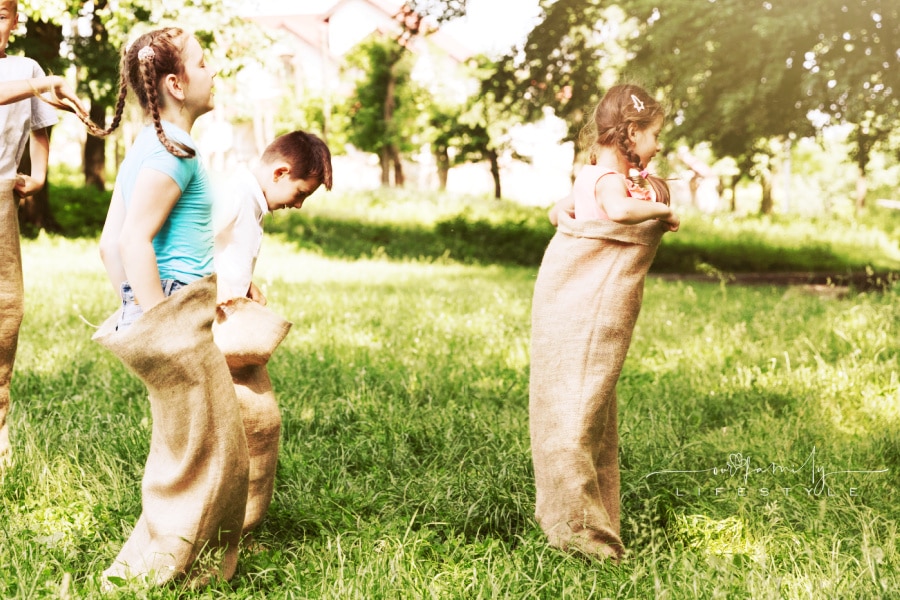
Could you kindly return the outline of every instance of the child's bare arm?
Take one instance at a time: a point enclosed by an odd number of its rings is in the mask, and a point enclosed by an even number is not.
[[[637,224],[653,219],[658,220],[666,224],[670,231],[676,231],[680,224],[679,218],[669,206],[662,203],[643,200],[629,196],[624,182],[619,177],[601,177],[598,181],[595,188],[595,195],[602,209],[612,221],[624,224]]]
[[[51,75],[37,78],[9,81],[0,83],[0,104],[8,104],[29,98],[35,95],[49,92],[52,97],[49,102],[58,108],[69,109],[73,108],[82,114],[86,115],[87,111],[73,90],[63,77]],[[72,106],[59,106],[61,100],[67,100]]]
[[[38,129],[31,132],[29,149],[31,164],[31,173],[18,173],[14,190],[21,197],[28,197],[40,190],[45,185],[49,156],[49,137],[46,129]]]
[[[119,241],[125,216],[125,206],[118,184],[114,190],[102,231],[99,244],[100,254],[112,286],[117,297],[121,297],[121,284],[127,279],[119,250]]]

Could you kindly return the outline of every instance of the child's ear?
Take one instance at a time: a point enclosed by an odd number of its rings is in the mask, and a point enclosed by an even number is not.
[[[631,142],[633,142],[636,140],[637,126],[635,123],[629,123],[627,130],[628,137]]]
[[[182,83],[176,75],[172,74],[169,74],[164,77],[163,84],[166,90],[177,100],[183,101],[185,97],[184,91]]]
[[[274,169],[273,174],[273,181],[277,181],[282,178],[290,176],[290,167],[285,164],[280,164]]]

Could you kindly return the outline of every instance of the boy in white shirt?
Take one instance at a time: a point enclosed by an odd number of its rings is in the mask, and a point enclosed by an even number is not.
[[[251,169],[242,167],[228,179],[227,187],[216,201],[214,218],[215,240],[215,267],[217,274],[220,304],[237,297],[248,297],[265,305],[265,300],[251,280],[263,238],[263,219],[266,213],[282,208],[301,208],[306,198],[323,185],[330,191],[332,184],[331,156],[327,145],[314,135],[299,130],[277,137],[264,151],[257,165]]]
[[[242,535],[254,530],[265,515],[273,495],[281,422],[281,417],[266,366],[271,355],[287,333],[292,324],[264,307],[266,301],[259,289],[251,282],[263,235],[263,218],[266,213],[281,208],[301,208],[306,198],[323,185],[330,191],[332,183],[331,154],[325,143],[317,137],[302,131],[295,131],[276,138],[264,151],[257,165],[251,169],[242,168],[228,179],[226,188],[219,193],[214,210],[215,252],[219,307],[213,329],[214,337],[228,364],[241,410],[248,447],[249,461],[249,490]]]

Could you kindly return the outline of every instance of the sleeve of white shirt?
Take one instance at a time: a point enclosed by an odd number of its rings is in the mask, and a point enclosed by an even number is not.
[[[30,98],[31,108],[31,130],[42,129],[56,124],[58,120],[56,109],[47,103],[36,97]],[[32,78],[44,77],[44,71],[35,61],[32,67]]]
[[[217,274],[218,300],[222,302],[235,297],[246,297],[251,283],[258,245],[254,238],[258,237],[259,233],[250,229],[247,224],[258,229],[252,203],[234,193],[226,192],[218,195],[214,211],[215,249],[214,261]]]

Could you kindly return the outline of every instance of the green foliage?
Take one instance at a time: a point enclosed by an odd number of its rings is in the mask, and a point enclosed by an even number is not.
[[[60,227],[60,233],[68,237],[92,237],[98,235],[103,226],[112,194],[111,190],[102,192],[91,186],[78,186],[50,183],[49,196],[51,211]]]
[[[256,272],[272,308],[295,324],[268,366],[284,418],[275,497],[253,544],[242,549],[235,579],[203,588],[128,589],[121,597],[157,598],[785,598],[891,598],[900,595],[900,542],[895,491],[900,483],[900,427],[897,338],[900,334],[899,291],[829,299],[782,287],[729,287],[649,278],[632,346],[618,385],[623,539],[630,553],[619,566],[593,563],[549,548],[535,521],[528,425],[528,370],[530,303],[536,269],[377,258],[355,261],[325,257],[269,237]],[[141,511],[140,484],[152,423],[144,388],[116,359],[89,339],[92,327],[117,307],[91,240],[72,241],[46,236],[23,244],[26,277],[27,309],[13,384],[11,421],[14,462],[0,477],[0,597],[102,599],[98,574],[111,563]],[[809,493],[812,457],[831,492]],[[449,211],[435,202],[419,218],[434,223]],[[386,201],[372,208],[382,216],[399,208]]]
[[[600,0],[545,0],[540,3],[545,16],[528,35],[523,48],[513,48],[499,61],[495,75],[485,80],[484,90],[505,101],[514,110],[523,112],[530,121],[540,120],[545,107],[552,107],[556,115],[565,120],[569,128],[568,140],[574,140],[591,118],[591,111],[602,95],[605,87],[612,86],[621,75],[627,56],[621,42],[635,29],[618,6],[611,6]]]
[[[349,115],[348,141],[362,150],[378,154],[386,147],[396,145],[403,153],[413,149],[411,133],[419,113],[416,105],[410,80],[411,56],[399,42],[393,39],[372,37],[362,43],[348,58],[348,67],[360,73],[354,93],[348,98],[346,111]]]

